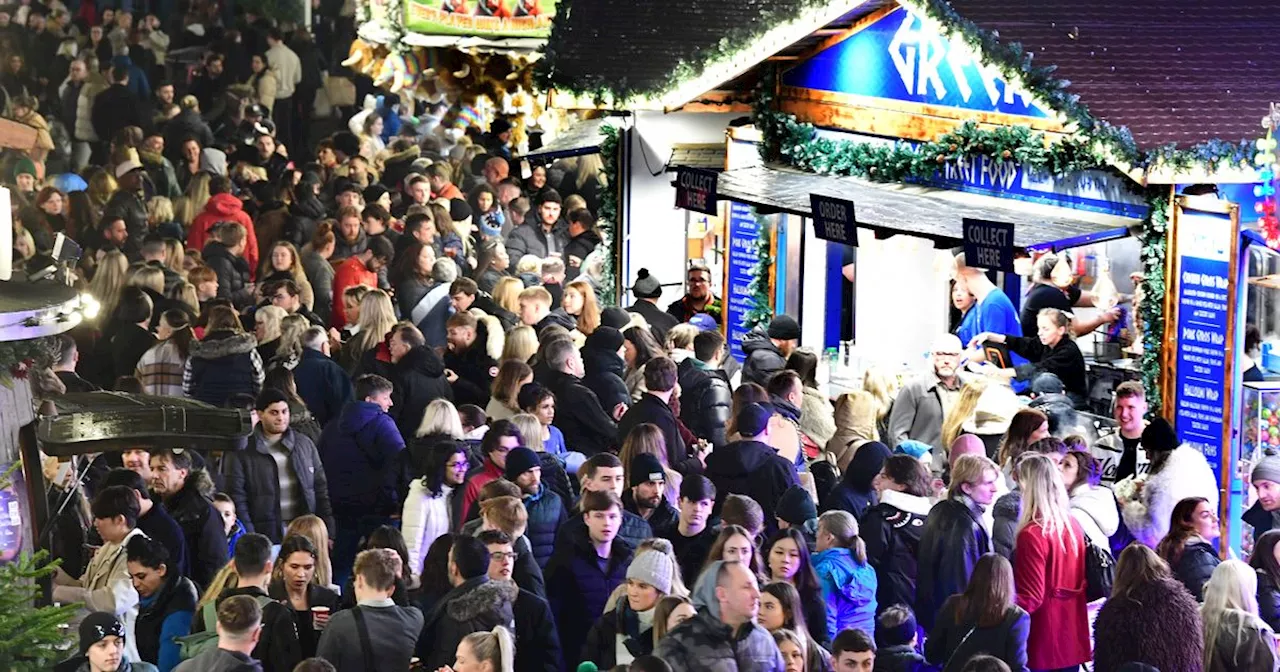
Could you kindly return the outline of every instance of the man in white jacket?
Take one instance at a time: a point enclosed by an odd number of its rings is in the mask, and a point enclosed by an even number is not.
[[[140,511],[137,496],[131,488],[124,486],[112,486],[103,489],[92,502],[91,511],[96,529],[104,542],[91,559],[81,577],[71,577],[59,568],[54,573],[53,600],[60,603],[84,603],[84,609],[77,620],[94,611],[108,612],[127,622],[136,617],[139,599],[127,569],[126,545],[132,537],[143,534],[136,526]],[[130,639],[126,644],[126,651],[130,660],[140,660],[135,643]]]

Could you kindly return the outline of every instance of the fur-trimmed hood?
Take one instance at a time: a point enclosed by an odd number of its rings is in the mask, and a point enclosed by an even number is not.
[[[204,339],[200,341],[192,341],[190,348],[190,357],[211,360],[238,354],[246,354],[257,348],[257,342],[253,335],[245,333],[236,333],[221,330],[207,333]]]
[[[891,506],[905,512],[921,516],[927,516],[933,505],[928,498],[908,494],[908,493],[890,490],[885,490],[880,493],[880,503]]]
[[[403,163],[410,164],[415,160],[421,156],[421,148],[417,145],[411,145],[408,149],[398,152],[388,153],[383,161],[386,165]]]
[[[207,499],[211,500],[216,492],[215,484],[206,468],[193,468],[189,473],[184,483],[184,489],[191,488]]]
[[[471,311],[483,328],[485,350],[489,357],[497,361],[501,361],[504,344],[504,331],[500,320],[496,317],[488,315],[477,309]]]
[[[489,613],[510,614],[515,600],[519,593],[519,587],[512,581],[499,581],[487,580],[460,594],[446,604],[445,611],[448,617],[460,622],[473,621]]]

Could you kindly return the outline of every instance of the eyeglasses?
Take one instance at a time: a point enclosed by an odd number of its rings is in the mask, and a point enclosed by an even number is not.
[[[519,555],[517,551],[505,552],[498,551],[490,554],[490,558],[500,562],[504,562],[508,560],[514,561],[518,559]]]
[[[468,461],[452,461],[447,463],[446,467],[453,470],[462,470],[466,469],[469,465]]]

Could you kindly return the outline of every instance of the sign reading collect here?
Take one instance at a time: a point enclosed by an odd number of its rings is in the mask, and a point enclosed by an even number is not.
[[[965,262],[967,266],[1010,272],[1014,271],[1014,251],[1013,247],[1014,225],[1009,223],[964,218],[963,223],[963,246],[965,254]]]
[[[816,235],[823,240],[857,247],[857,229],[853,203],[847,200],[834,198],[817,194],[810,194],[812,217]]]
[[[676,201],[676,207],[687,209],[711,215],[717,215],[717,186],[718,174],[712,171],[681,166],[677,168]]]

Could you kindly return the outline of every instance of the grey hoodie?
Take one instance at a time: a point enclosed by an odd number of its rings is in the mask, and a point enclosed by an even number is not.
[[[262,672],[262,666],[258,661],[240,653],[217,648],[203,653],[183,662],[174,668],[174,672]]]

